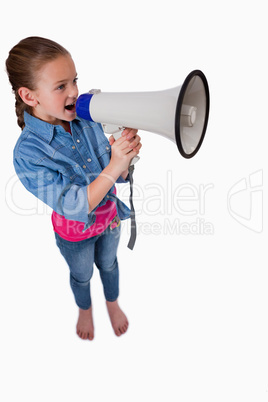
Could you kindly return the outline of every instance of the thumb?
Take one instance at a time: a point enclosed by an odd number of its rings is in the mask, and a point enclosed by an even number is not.
[[[109,138],[109,142],[111,146],[115,141],[114,137],[113,136],[112,134]]]

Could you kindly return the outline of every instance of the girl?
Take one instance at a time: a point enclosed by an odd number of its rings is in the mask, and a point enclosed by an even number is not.
[[[6,61],[6,68],[16,101],[16,114],[22,131],[14,150],[14,166],[20,180],[27,189],[53,209],[52,220],[57,244],[70,269],[70,283],[79,311],[77,326],[77,333],[80,338],[92,340],[94,336],[94,330],[90,292],[90,283],[94,262],[99,270],[109,315],[115,334],[119,336],[127,331],[129,321],[118,305],[119,285],[119,277],[117,257],[117,250],[120,234],[120,220],[128,218],[130,214],[128,207],[116,197],[115,183],[127,181],[128,169],[131,159],[139,153],[141,145],[137,130],[125,129],[121,138],[116,141],[112,138],[108,141],[103,132],[100,124],[88,122],[76,117],[75,103],[78,96],[77,75],[74,63],[69,52],[58,44],[50,40],[38,37],[28,37],[12,48]]]

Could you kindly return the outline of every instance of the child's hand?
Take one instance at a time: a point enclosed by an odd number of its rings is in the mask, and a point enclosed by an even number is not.
[[[112,152],[111,163],[117,166],[121,171],[121,173],[125,172],[128,168],[131,160],[134,156],[138,155],[142,145],[140,142],[141,138],[137,134],[138,130],[129,128],[126,128],[123,132],[121,137],[115,141],[112,135],[109,139],[109,142],[112,148]]]
[[[124,137],[128,140],[130,140],[130,144],[129,147],[136,150],[138,154],[142,146],[141,142],[140,144],[140,140],[141,138],[137,135],[138,131],[139,130],[128,128],[126,128],[122,133],[122,137]],[[109,138],[109,142],[111,146],[114,144],[115,140],[112,134]],[[135,146],[135,147],[132,146],[136,145]],[[135,143],[134,141],[135,139]]]

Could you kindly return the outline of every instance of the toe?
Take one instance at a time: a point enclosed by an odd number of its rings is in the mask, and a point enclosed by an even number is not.
[[[115,332],[116,335],[119,336],[121,335],[121,333],[120,329],[116,329]]]

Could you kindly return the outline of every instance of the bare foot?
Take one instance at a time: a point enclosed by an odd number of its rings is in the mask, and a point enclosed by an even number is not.
[[[94,328],[92,314],[92,308],[91,306],[88,310],[84,310],[79,308],[79,315],[76,330],[77,328],[77,334],[81,339],[86,340],[86,339],[93,340],[94,336]]]
[[[110,302],[106,301],[106,303],[111,322],[113,328],[116,335],[120,336],[126,332],[129,324],[127,318],[119,306],[117,300],[113,302]]]

